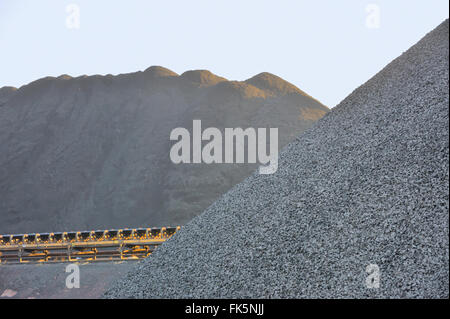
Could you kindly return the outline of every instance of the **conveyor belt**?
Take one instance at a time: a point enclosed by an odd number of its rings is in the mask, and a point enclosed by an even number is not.
[[[121,229],[53,233],[0,235],[0,264],[21,263],[71,262],[84,261],[104,261],[125,260],[146,258],[154,251],[156,247],[173,235],[181,227],[176,227]]]

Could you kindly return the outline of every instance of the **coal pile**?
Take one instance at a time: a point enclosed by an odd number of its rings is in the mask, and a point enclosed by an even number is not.
[[[279,147],[288,143],[328,112],[328,108],[293,85],[272,74],[261,73],[246,81],[229,81],[206,70],[188,71],[180,75],[162,67],[154,66],[142,72],[117,75],[71,77],[67,75],[40,79],[18,89],[6,87],[0,89],[0,234],[68,231],[135,227],[152,227],[182,225],[203,211],[225,192],[251,174],[257,165],[253,164],[223,165],[219,164],[177,165],[171,162],[169,157],[170,149],[174,143],[169,138],[171,131],[179,126],[190,130],[194,119],[201,120],[204,127],[215,127],[222,130],[226,127],[279,127]]]
[[[448,114],[449,26],[448,19],[350,95],[334,109],[282,151],[278,172],[271,176],[254,174],[228,192],[163,245],[149,258],[141,262],[121,280],[115,283],[104,295],[109,298],[414,298],[449,298],[449,127]],[[373,264],[379,267],[379,288],[368,287],[366,267]]]

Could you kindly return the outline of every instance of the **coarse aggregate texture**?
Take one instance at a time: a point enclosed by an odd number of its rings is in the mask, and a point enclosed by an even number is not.
[[[104,296],[108,298],[443,298],[449,297],[449,133],[448,111],[449,25],[447,20],[351,94],[334,109],[282,151],[278,172],[272,175],[254,174],[228,192],[166,242],[149,258],[139,263],[122,279],[114,283]],[[366,267],[370,264],[379,265],[380,288],[368,288]]]

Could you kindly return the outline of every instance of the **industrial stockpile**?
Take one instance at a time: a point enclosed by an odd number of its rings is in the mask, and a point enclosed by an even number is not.
[[[270,175],[254,174],[232,189],[190,222],[168,242],[111,286],[104,296],[110,298],[449,298],[449,32],[449,24],[447,20],[351,94],[281,152],[277,173]],[[370,284],[374,274],[378,279],[376,285]]]

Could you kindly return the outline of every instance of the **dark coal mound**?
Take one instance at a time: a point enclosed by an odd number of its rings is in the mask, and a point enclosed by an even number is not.
[[[222,298],[336,298],[359,297],[390,298],[448,298],[449,276],[449,152],[448,92],[449,24],[447,20],[353,93],[308,131],[286,147],[282,154],[278,172],[271,176],[253,175],[235,187],[184,228],[107,292],[105,297]],[[369,289],[366,285],[368,264],[378,264],[380,271],[380,287]]]
[[[223,194],[252,173],[257,164],[224,165],[220,164],[173,164],[169,156],[171,147],[175,142],[169,140],[171,131],[177,127],[192,128],[193,119],[201,120],[203,128],[216,127],[223,131],[224,127],[279,127],[279,147],[284,146],[329,111],[327,107],[277,76],[266,73],[264,87],[260,88],[245,82],[228,81],[205,70],[187,71],[180,76],[165,68],[154,65],[143,72],[117,75],[72,77],[65,75],[40,79],[18,89],[8,87],[0,88],[0,234],[67,231],[98,229],[148,227],[183,225],[202,212]]]

